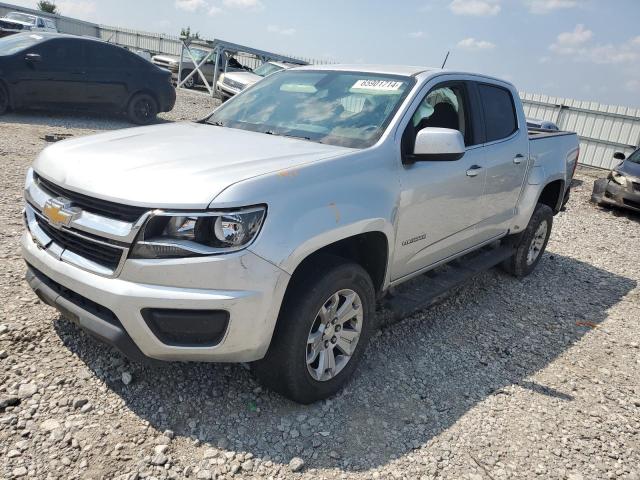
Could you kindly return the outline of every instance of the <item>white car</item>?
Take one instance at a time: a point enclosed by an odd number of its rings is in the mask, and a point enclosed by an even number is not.
[[[235,95],[246,88],[254,84],[263,78],[282,70],[292,68],[300,65],[290,63],[274,61],[269,61],[264,63],[252,71],[239,71],[227,72],[220,75],[217,84],[218,89],[222,96],[223,101]]]
[[[0,18],[0,37],[20,32],[29,31],[58,32],[55,22],[51,19],[44,17],[18,12],[10,12],[4,17]]]

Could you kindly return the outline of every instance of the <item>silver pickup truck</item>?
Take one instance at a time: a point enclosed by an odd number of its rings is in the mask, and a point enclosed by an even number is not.
[[[375,301],[404,281],[478,254],[486,268],[499,264],[518,278],[530,274],[539,262],[550,235],[553,220],[566,198],[578,156],[578,137],[570,132],[529,131],[517,91],[510,83],[482,75],[415,67],[308,66],[275,73],[239,94],[201,121],[141,127],[63,141],[45,149],[28,172],[25,189],[25,233],[21,241],[30,285],[42,299],[95,336],[135,359],[220,362],[248,362],[261,382],[296,401],[307,403],[332,395],[342,387],[355,370],[376,327]]]

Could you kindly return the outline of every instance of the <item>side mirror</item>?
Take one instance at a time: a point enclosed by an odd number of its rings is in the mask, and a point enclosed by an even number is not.
[[[409,162],[422,161],[452,161],[457,160],[463,157],[466,151],[465,146],[464,139],[460,131],[452,129],[432,127],[428,127],[417,132],[413,152],[409,157]]]
[[[27,63],[34,64],[41,63],[42,59],[41,55],[36,53],[29,53],[25,56],[25,60]]]
[[[620,152],[615,152],[613,156],[614,159],[620,160],[622,161],[626,159],[626,157],[624,153]]]

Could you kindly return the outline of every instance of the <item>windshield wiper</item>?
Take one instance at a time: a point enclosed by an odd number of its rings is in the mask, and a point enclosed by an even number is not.
[[[215,126],[224,127],[224,123],[222,121],[218,120],[217,121],[210,122],[212,121],[207,121],[208,124]]]
[[[306,140],[311,141],[311,138],[307,136],[289,134],[281,133],[276,132],[272,130],[268,130],[263,132],[264,133],[269,135],[273,135],[286,137],[293,138],[297,138]]]

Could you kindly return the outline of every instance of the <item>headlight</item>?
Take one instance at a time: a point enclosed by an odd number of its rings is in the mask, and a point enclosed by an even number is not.
[[[242,249],[250,245],[260,231],[266,212],[266,207],[254,207],[228,212],[170,213],[161,212],[152,216],[144,226],[131,252],[131,258],[178,258],[228,253]]]
[[[625,176],[621,173],[616,171],[612,171],[610,175],[610,179],[616,183],[622,186],[627,186],[627,180]]]

